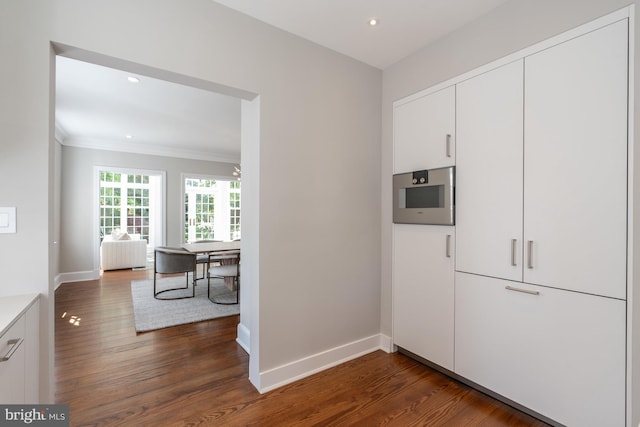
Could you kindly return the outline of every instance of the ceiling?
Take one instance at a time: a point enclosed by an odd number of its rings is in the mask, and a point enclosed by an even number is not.
[[[449,33],[473,21],[509,0],[213,0],[219,3],[294,34],[378,68],[383,69]],[[372,28],[368,23],[371,18],[377,18],[380,23]]]
[[[226,95],[138,75],[139,83],[132,83],[127,80],[131,73],[58,56],[56,67],[56,124],[58,137],[64,145],[236,163],[240,163],[240,100]],[[233,0],[214,0],[221,4],[377,68],[383,69],[449,33],[480,17],[507,0]],[[375,16],[380,23],[372,28],[367,22]]]
[[[56,125],[58,137],[64,145],[187,158],[235,163],[240,163],[240,99],[192,87],[138,75],[98,65],[58,56],[56,60]],[[140,81],[134,84],[127,79],[131,76],[137,77]]]

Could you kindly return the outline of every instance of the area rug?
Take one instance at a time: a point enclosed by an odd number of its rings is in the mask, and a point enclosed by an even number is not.
[[[153,297],[153,279],[147,280],[135,280],[131,282],[131,292],[133,304],[135,328],[137,332],[144,332],[184,324],[239,314],[239,304],[224,305],[211,302],[207,297],[207,285],[206,280],[198,281],[195,298],[172,300],[158,300]],[[211,297],[219,301],[226,302],[236,301],[236,293],[228,290],[221,279],[212,279],[211,288]],[[158,290],[185,286],[185,277],[158,278]],[[191,286],[188,291],[183,290],[166,292],[162,296],[169,297],[191,294]]]

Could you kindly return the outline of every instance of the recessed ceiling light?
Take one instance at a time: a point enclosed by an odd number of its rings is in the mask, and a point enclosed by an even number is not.
[[[134,137],[130,134],[128,134],[124,136],[126,137],[124,138],[128,139],[132,139]]]
[[[379,24],[379,20],[376,18],[370,18],[368,22],[369,26],[374,27],[378,25]]]
[[[136,77],[132,76],[128,76],[127,79],[129,82],[134,83],[139,83],[140,80]]]

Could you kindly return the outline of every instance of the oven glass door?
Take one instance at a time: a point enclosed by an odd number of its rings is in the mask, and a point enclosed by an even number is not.
[[[445,185],[429,185],[427,186],[423,186],[400,189],[401,193],[401,200],[404,199],[404,206],[400,207],[411,209],[444,208],[445,199]]]

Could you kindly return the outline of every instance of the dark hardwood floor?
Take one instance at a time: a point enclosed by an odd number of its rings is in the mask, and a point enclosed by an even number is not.
[[[151,277],[153,272],[125,270],[105,273],[101,280],[60,285],[55,295],[56,322],[55,327],[55,402],[70,404],[71,426],[374,426],[382,425],[411,426],[542,426],[546,424],[451,379],[400,354],[388,354],[378,351],[262,395],[255,390],[248,380],[248,356],[235,341],[238,316],[224,318],[139,334],[134,331],[130,287],[130,280]]]

